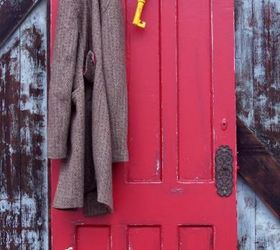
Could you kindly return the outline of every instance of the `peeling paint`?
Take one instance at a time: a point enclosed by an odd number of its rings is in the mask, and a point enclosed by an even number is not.
[[[160,159],[157,159],[156,162],[156,175],[159,176],[160,176],[161,172],[161,167],[160,169],[161,166]]]
[[[64,250],[73,250],[75,248],[71,247],[69,247]]]
[[[46,17],[47,1],[41,1],[0,51],[0,173],[0,249],[29,249],[48,249],[48,210],[47,169],[46,146],[47,77],[46,58],[47,44],[46,33],[47,35]]]
[[[235,4],[236,44],[236,79],[237,101],[237,109],[238,115],[246,125],[251,128],[262,142],[275,157],[280,161],[280,55],[280,0],[264,0],[260,1],[248,0],[236,0]],[[256,196],[246,185],[242,180],[239,180],[238,191],[239,244],[239,250],[249,250],[260,249],[271,250],[278,249],[280,244],[280,223]]]
[[[5,0],[1,0],[0,3],[0,24],[1,22],[0,31],[0,44],[2,43],[11,32],[20,22],[38,0],[24,0],[17,1]]]
[[[179,187],[174,187],[170,189],[170,192],[174,194],[180,194],[184,192],[184,189]]]

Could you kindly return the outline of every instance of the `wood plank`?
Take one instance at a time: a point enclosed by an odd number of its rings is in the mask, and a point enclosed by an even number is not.
[[[2,45],[11,34],[15,31],[17,27],[23,20],[28,14],[38,1],[39,0],[29,0],[19,1],[5,0],[1,0],[0,3],[0,48]]]
[[[254,1],[252,6],[255,21],[253,26],[254,34],[253,44],[255,58],[253,71],[254,73],[254,89],[255,95],[254,99],[255,123],[254,129],[258,138],[280,163],[280,124],[279,120],[280,116],[280,43],[279,35],[280,25],[280,2],[277,0],[264,0],[262,1]],[[256,249],[262,249],[271,250],[279,248],[280,226],[280,220],[275,218],[268,210],[261,201],[257,197],[256,210]],[[279,190],[279,181],[278,188]]]
[[[243,122],[248,126],[254,124],[254,108],[253,104],[254,92],[252,71],[253,65],[252,41],[253,37],[253,29],[251,24],[252,8],[252,0],[236,0],[235,3],[235,68],[237,100],[237,109],[238,115]]]
[[[20,105],[21,116],[20,123],[20,136],[21,160],[21,223],[22,231],[21,233],[23,249],[48,249],[48,236],[47,232],[48,228],[48,204],[47,193],[48,195],[47,178],[48,171],[47,164],[47,156],[46,152],[47,144],[46,140],[47,102],[47,28],[46,26],[47,14],[46,10],[47,6],[47,1],[42,1],[29,15],[20,27],[21,39],[20,45],[21,49],[20,66],[21,64],[21,82]]]
[[[252,14],[252,7],[251,9],[252,0],[235,0],[235,56],[236,85],[237,95],[237,111],[239,116],[246,125],[252,124],[254,111],[253,106],[253,91],[252,70],[253,60],[252,58],[253,54],[250,49],[251,48],[253,32],[252,26],[250,22]],[[238,226],[238,250],[255,250],[255,208],[256,204],[255,199],[255,194],[242,178],[238,177],[237,198]]]
[[[269,208],[257,197],[256,198],[256,225],[255,229],[256,239],[256,248],[257,250],[261,249],[270,250],[278,250],[279,248],[280,236],[279,231],[280,233],[280,225],[279,220],[275,219],[275,217],[271,212]]]
[[[238,181],[237,195],[238,211],[238,249],[243,250],[251,250],[255,249],[255,237],[256,237],[255,233],[256,223],[255,219],[256,213],[255,206],[256,208],[256,195],[252,190],[245,182],[242,178],[239,178]]]
[[[47,40],[46,19],[47,1],[42,1],[26,19],[0,51],[0,155],[0,227],[0,249],[48,249],[48,196],[47,183],[46,136],[46,108],[47,74],[46,60],[47,52]]]
[[[264,0],[262,1],[253,1],[252,6],[253,14],[252,18],[253,34],[252,46],[253,60],[253,82],[254,94],[253,98],[254,114],[254,127],[252,127],[260,140],[280,162],[280,124],[279,120],[280,116],[280,35],[280,19],[279,15],[280,11],[280,2],[277,0]]]
[[[280,191],[279,187],[280,179],[280,164],[269,152],[259,140],[258,140],[253,131],[249,130],[242,122],[239,118],[238,120],[237,133],[238,155],[239,174],[243,177],[252,188],[275,213],[276,216],[280,217]]]
[[[11,39],[5,48],[0,51],[0,134],[0,189],[0,249],[19,249],[21,242],[21,234],[20,230],[21,226],[20,199],[20,165],[19,130],[20,109],[19,108],[20,82],[20,73],[19,56],[20,52],[19,45],[19,32],[16,32]]]
[[[279,62],[280,54],[279,38],[280,22],[279,14],[280,12],[280,2],[277,0],[265,0],[261,1],[245,0],[235,0],[236,48],[236,73],[237,103],[238,115],[245,124],[256,133],[257,137],[274,156],[279,162],[280,158],[280,142],[279,138],[280,124],[279,120],[280,108],[279,96],[280,86]],[[270,210],[266,208],[256,196],[255,211],[255,218],[252,212],[252,208],[247,208],[242,200],[247,196],[251,197],[252,193],[249,188],[244,188],[245,183],[241,185],[243,192],[238,192],[239,197],[238,202],[239,226],[239,241],[240,249],[250,250],[259,249],[277,249],[275,246],[280,243],[278,237],[280,234],[280,221],[271,214]],[[255,227],[250,231],[244,229],[253,219],[256,223]],[[247,243],[243,245],[245,239],[247,239]],[[247,234],[251,231],[251,235]]]

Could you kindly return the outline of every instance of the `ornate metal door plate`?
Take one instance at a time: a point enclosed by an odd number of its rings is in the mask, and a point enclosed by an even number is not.
[[[232,149],[227,145],[222,145],[217,149],[215,159],[215,180],[217,191],[218,194],[223,197],[227,197],[231,195],[233,186],[233,156]]]

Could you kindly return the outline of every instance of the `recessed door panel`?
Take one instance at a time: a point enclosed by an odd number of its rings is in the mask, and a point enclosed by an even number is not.
[[[132,25],[131,22],[126,22],[126,36],[128,80],[129,117],[129,127],[134,129],[129,129],[129,145],[130,161],[128,171],[128,181],[133,182],[160,181],[161,179],[161,102],[160,53],[160,21],[159,17],[160,5],[160,1],[148,1],[143,18],[147,18],[147,22],[155,24],[153,25],[148,25],[145,31],[145,36],[140,32],[138,28]],[[127,16],[131,18],[134,14],[135,6],[135,1],[126,1]]]
[[[212,165],[211,150],[212,130],[211,109],[212,93],[211,62],[212,47],[211,30],[212,26],[211,19],[211,2],[208,0],[203,0],[199,1],[195,0],[178,0],[178,20],[177,24],[178,36],[178,106],[179,144],[179,177],[182,181],[186,180],[197,181],[210,180],[212,177]]]

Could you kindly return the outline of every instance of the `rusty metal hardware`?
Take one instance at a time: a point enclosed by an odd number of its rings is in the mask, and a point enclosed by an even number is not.
[[[141,18],[142,13],[144,6],[146,2],[146,0],[138,0],[137,5],[137,6],[134,17],[133,22],[133,24],[141,28],[145,28],[146,24],[146,22],[142,21]]]
[[[231,195],[233,186],[233,156],[232,149],[227,145],[222,145],[216,150],[215,163],[215,180],[217,191],[218,194],[223,197],[227,197]]]

